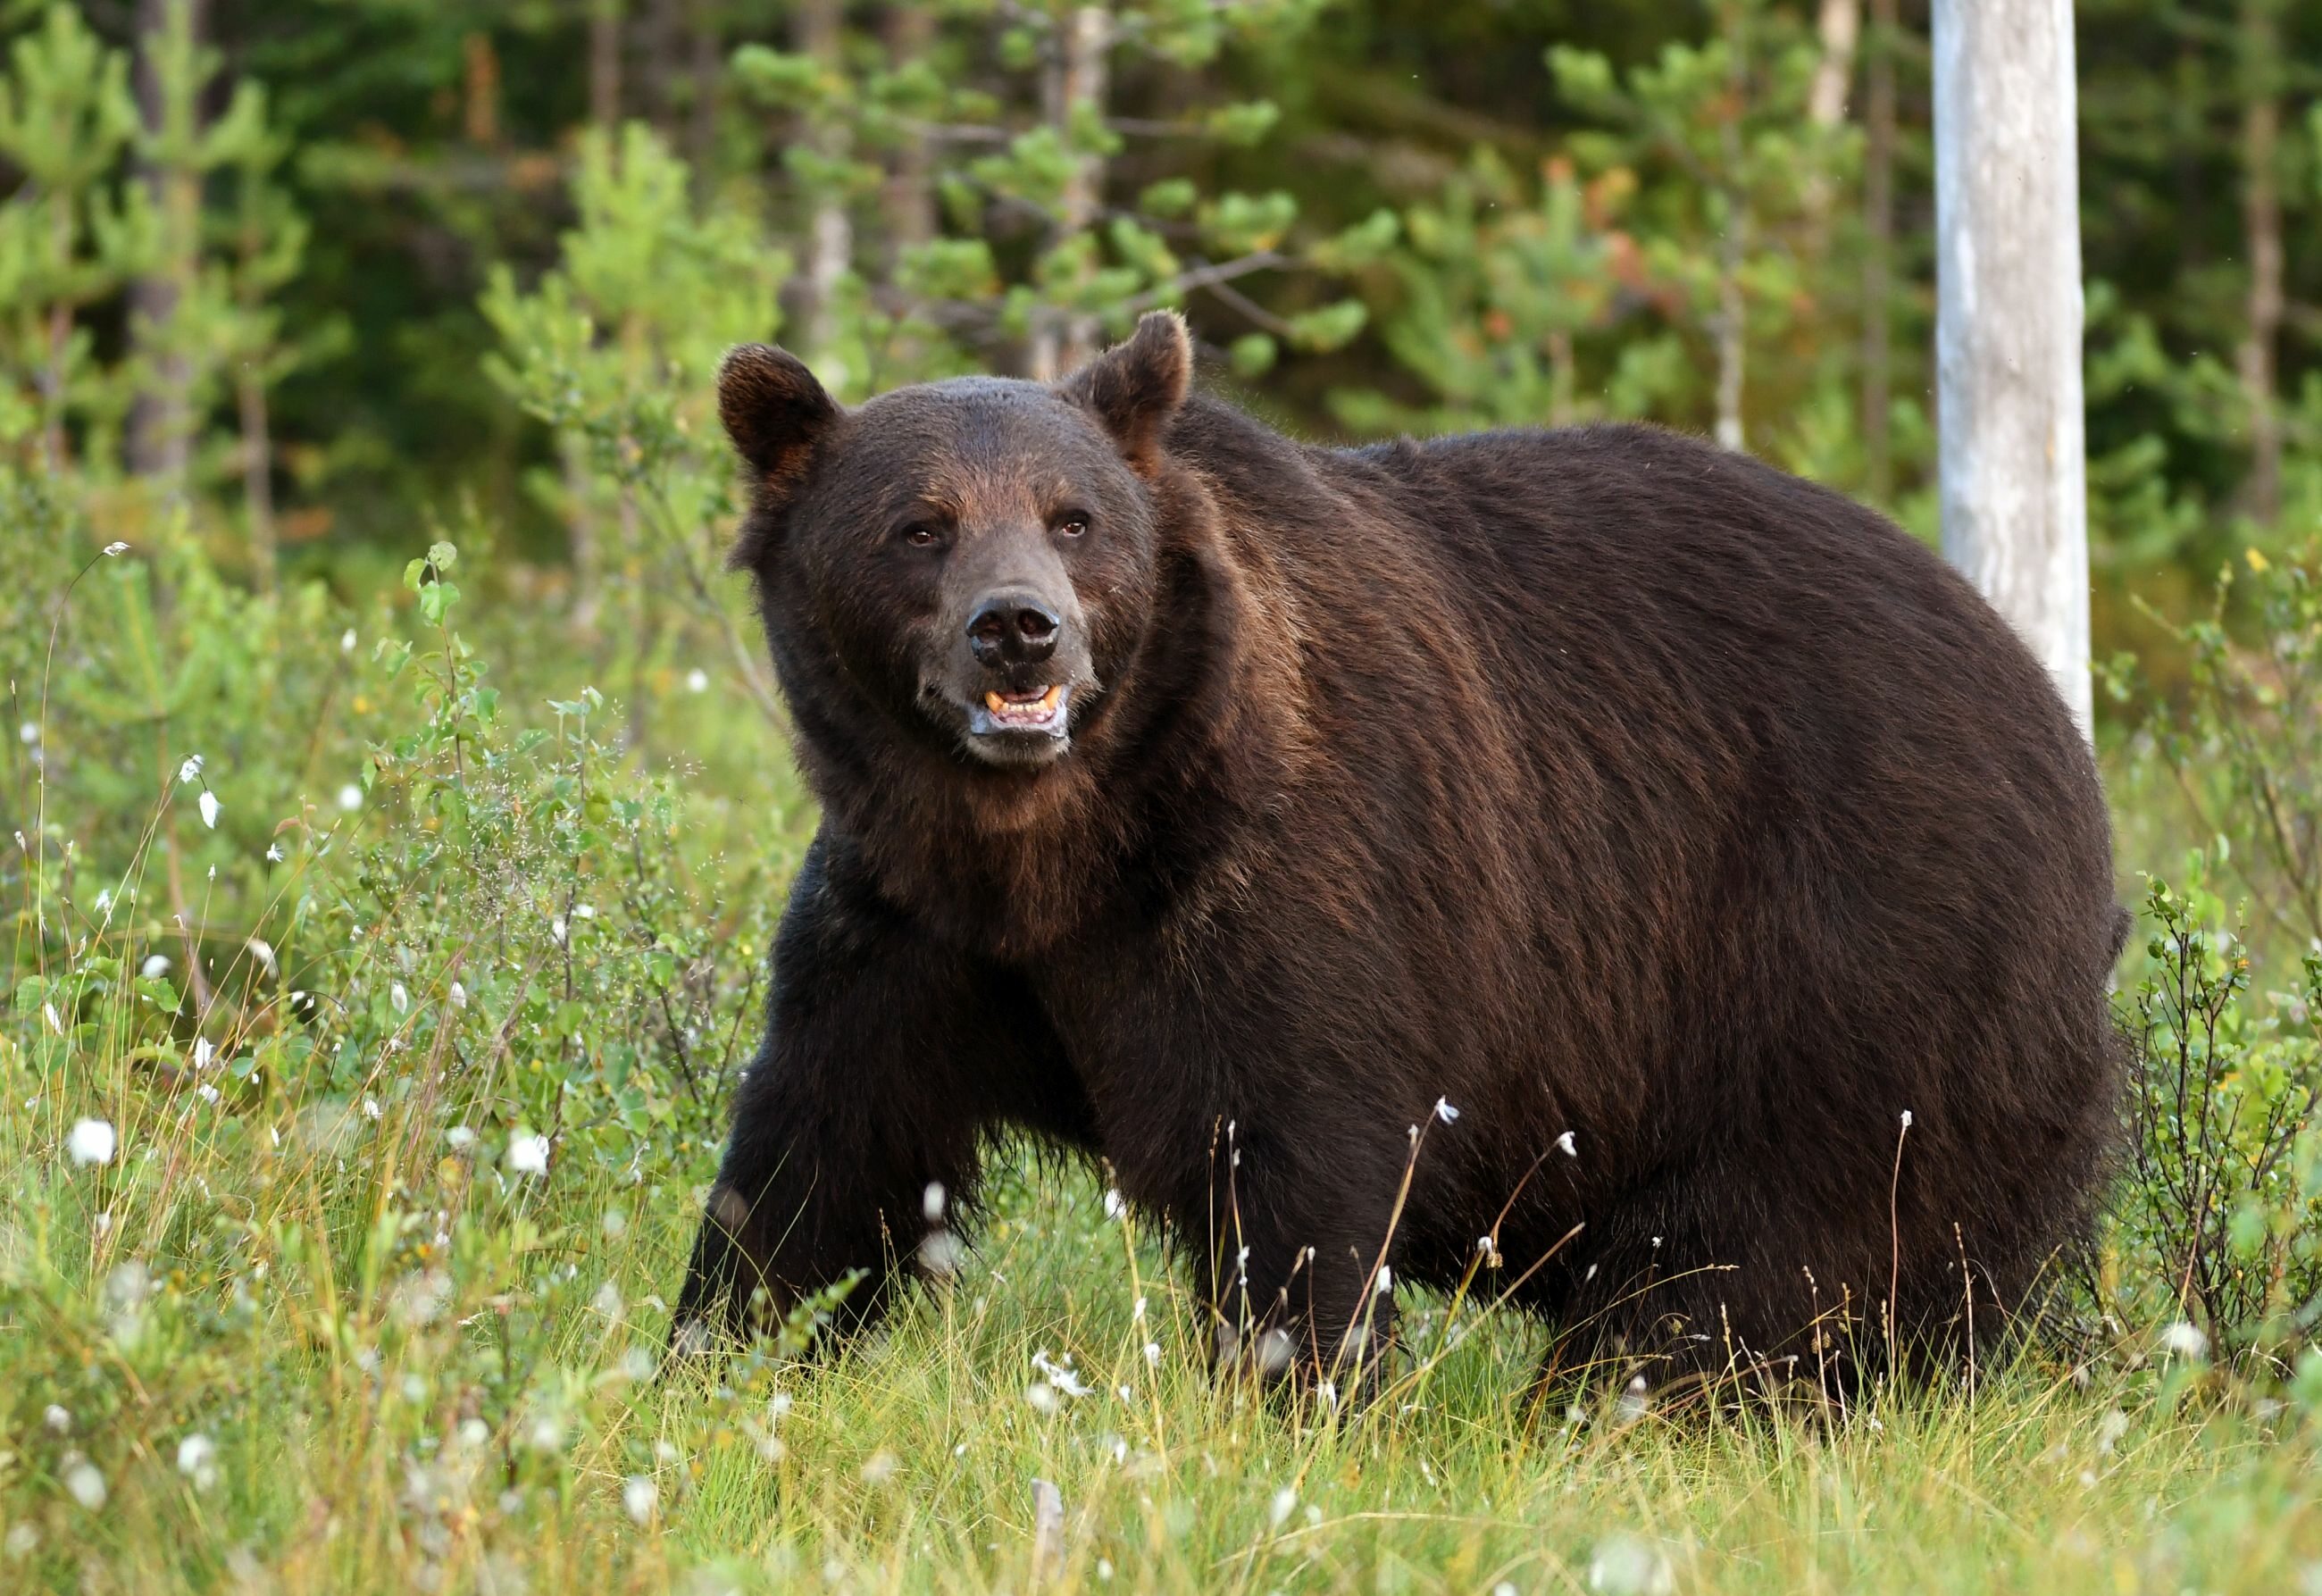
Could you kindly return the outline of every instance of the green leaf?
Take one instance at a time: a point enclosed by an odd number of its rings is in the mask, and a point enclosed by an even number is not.
[[[1317,352],[1339,349],[1359,333],[1367,320],[1367,309],[1360,300],[1347,299],[1292,319],[1293,337],[1301,348]]]
[[[1156,217],[1174,217],[1190,214],[1199,201],[1199,188],[1190,178],[1176,178],[1156,182],[1142,191],[1138,203],[1141,210]]]
[[[456,585],[448,581],[438,579],[420,588],[418,596],[419,607],[429,624],[440,626],[444,623],[445,616],[460,598],[460,591]]]
[[[1235,339],[1230,349],[1230,362],[1235,372],[1245,378],[1254,379],[1262,377],[1275,364],[1278,355],[1278,346],[1275,340],[1268,333],[1254,332]]]
[[[1308,253],[1311,262],[1323,270],[1341,272],[1369,265],[1382,257],[1394,243],[1402,226],[1394,211],[1381,206],[1366,220],[1314,246]]]
[[[1266,99],[1218,107],[1211,111],[1206,120],[1207,129],[1211,134],[1226,142],[1241,147],[1255,145],[1279,122],[1281,113],[1278,106]]]

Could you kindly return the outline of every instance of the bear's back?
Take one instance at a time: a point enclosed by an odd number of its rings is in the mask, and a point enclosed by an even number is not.
[[[1348,824],[1452,828],[1507,874],[1684,962],[1715,959],[1719,985],[1778,985],[1815,962],[1879,962],[1857,990],[2020,958],[2079,988],[2101,987],[2117,936],[2108,821],[2090,752],[2043,668],[1996,613],[1933,552],[1872,510],[1749,458],[1659,428],[1632,425],[1486,433],[1339,451],[1296,444],[1219,404],[1199,402],[1171,438],[1217,485],[1225,518],[1257,579],[1286,596],[1321,712],[1339,729],[1323,738],[1348,792]],[[1692,954],[1640,923],[1647,914],[1692,924]]]

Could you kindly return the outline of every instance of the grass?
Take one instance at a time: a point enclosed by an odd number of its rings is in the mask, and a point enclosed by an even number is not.
[[[1006,1182],[980,1248],[951,1285],[917,1297],[887,1333],[814,1370],[743,1360],[652,1381],[690,1198],[566,1167],[482,1194],[440,1246],[396,1208],[391,1166],[341,1159],[352,1138],[397,1145],[409,1127],[389,1119],[224,1136],[200,1112],[131,1117],[113,1165],[72,1165],[59,1116],[15,1102],[0,1157],[31,1181],[5,1237],[9,1293],[0,1374],[10,1395],[0,1501],[12,1587],[115,1591],[1018,1590],[1034,1585],[1033,1480],[1053,1481],[1067,1507],[1062,1560],[1044,1582],[1057,1590],[2275,1591],[2322,1589],[2314,1434],[2296,1409],[2249,1402],[2199,1365],[2110,1356],[2075,1373],[2027,1354],[1977,1391],[1884,1397],[1843,1421],[1752,1409],[1714,1418],[1531,1405],[1532,1327],[1490,1317],[1449,1326],[1422,1305],[1415,1341],[1431,1371],[1358,1420],[1283,1406],[1207,1380],[1188,1303],[1162,1254],[1104,1211],[1079,1172],[1029,1165]],[[235,1239],[218,1275],[155,1274],[130,1262],[210,1226]],[[368,1230],[373,1261],[408,1250],[411,1267],[346,1266],[335,1252]]]

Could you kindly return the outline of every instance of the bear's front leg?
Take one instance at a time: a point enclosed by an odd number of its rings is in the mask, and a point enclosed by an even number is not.
[[[674,1348],[704,1345],[713,1332],[771,1328],[802,1300],[861,1272],[837,1312],[842,1328],[862,1328],[885,1309],[900,1273],[912,1270],[927,1239],[974,1190],[982,1133],[1000,1118],[1069,1135],[1053,1120],[1061,1065],[1053,1040],[1020,981],[933,943],[875,895],[853,849],[824,829],[801,865],[776,944],[765,1040],[737,1090],[727,1148],[696,1241],[672,1330]]]
[[[1298,1116],[1263,1111],[1221,1120],[1214,1144],[1205,1214],[1184,1216],[1202,1228],[1200,1275],[1213,1318],[1219,1364],[1239,1363],[1266,1378],[1328,1382],[1334,1391],[1355,1398],[1377,1388],[1394,1330],[1393,1267],[1395,1204],[1409,1150],[1403,1136],[1385,1135],[1377,1125],[1339,1123],[1320,1136],[1297,1128]],[[1318,1111],[1313,1126],[1329,1125],[1334,1116]]]

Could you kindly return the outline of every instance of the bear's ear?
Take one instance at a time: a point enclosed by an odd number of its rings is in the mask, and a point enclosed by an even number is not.
[[[1176,313],[1164,310],[1145,314],[1128,341],[1109,350],[1062,383],[1061,392],[1090,411],[1119,445],[1132,468],[1149,478],[1158,468],[1161,446],[1169,422],[1186,397],[1192,377],[1193,353],[1187,325]]]
[[[725,356],[718,378],[719,416],[729,439],[756,475],[762,498],[778,503],[802,479],[819,438],[842,412],[811,372],[794,356],[770,345],[749,343],[736,346]]]

